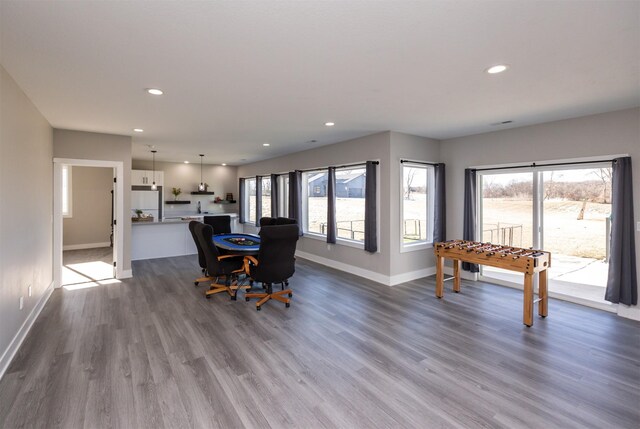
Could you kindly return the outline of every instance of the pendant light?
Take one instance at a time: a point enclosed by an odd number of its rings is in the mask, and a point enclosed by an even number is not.
[[[200,161],[201,167],[200,169],[201,181],[199,185],[198,189],[200,192],[204,192],[205,190],[205,186],[202,177],[202,171],[203,165],[202,165],[204,154],[200,154]]]
[[[157,151],[156,150],[152,150],[153,164],[153,181],[150,189],[154,191],[157,190],[157,186],[155,180],[155,155]]]

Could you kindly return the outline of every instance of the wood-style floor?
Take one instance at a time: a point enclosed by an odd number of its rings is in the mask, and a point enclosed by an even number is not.
[[[271,301],[256,313],[254,302],[232,301],[223,294],[204,300],[202,286],[196,290],[191,280],[199,273],[194,256],[134,262],[135,277],[119,284],[69,291],[56,289],[0,384],[0,428],[34,428],[75,427],[110,428],[254,427],[259,428],[429,428],[438,427],[637,428],[640,421],[640,324],[608,313],[550,299],[549,318],[536,320],[532,329],[522,326],[522,297],[519,291],[492,285],[463,282],[462,294],[447,293],[443,301],[435,299],[433,277],[390,288],[299,259],[291,285],[295,293],[290,309]]]

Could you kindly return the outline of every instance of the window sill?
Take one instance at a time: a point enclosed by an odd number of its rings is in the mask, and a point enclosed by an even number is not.
[[[433,243],[431,242],[419,242],[421,243],[409,244],[401,244],[401,245],[400,253],[405,253],[409,252],[425,250],[433,248]]]
[[[364,243],[362,242],[354,241],[342,238],[337,238],[335,245],[339,245],[361,249],[364,249]],[[318,241],[322,241],[326,243],[326,239],[328,238],[324,235],[312,232],[305,232],[304,235],[305,238],[310,238]]]

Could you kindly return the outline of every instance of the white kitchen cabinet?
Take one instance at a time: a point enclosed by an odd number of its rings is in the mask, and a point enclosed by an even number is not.
[[[154,178],[154,172],[151,170],[132,170],[131,175],[131,186],[151,186],[153,182]],[[164,175],[163,171],[155,171],[155,181],[157,186],[163,186]]]

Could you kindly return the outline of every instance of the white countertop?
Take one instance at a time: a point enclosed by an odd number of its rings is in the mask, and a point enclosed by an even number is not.
[[[171,224],[175,224],[188,223],[193,220],[196,220],[202,222],[205,216],[218,216],[227,215],[233,218],[237,217],[239,215],[236,213],[204,213],[200,214],[194,215],[172,216],[166,217],[164,219],[149,221],[132,221],[132,225],[150,225]]]

